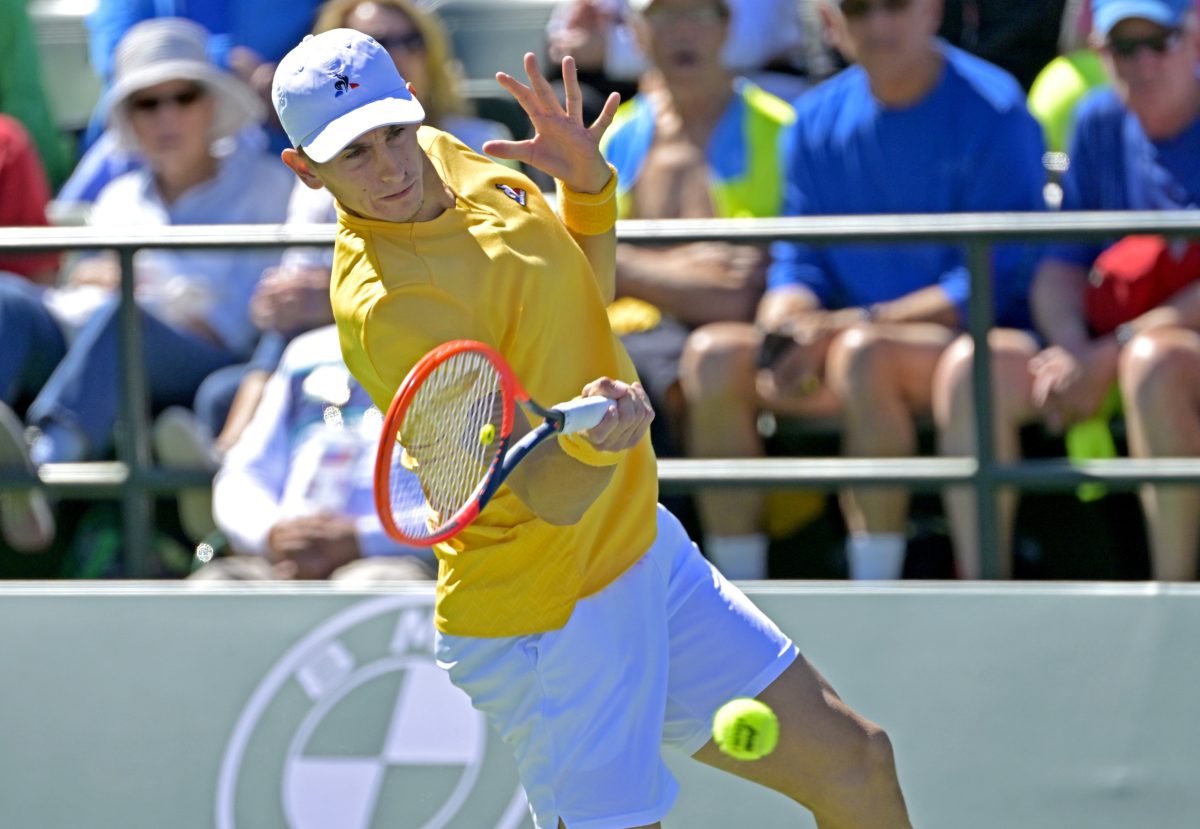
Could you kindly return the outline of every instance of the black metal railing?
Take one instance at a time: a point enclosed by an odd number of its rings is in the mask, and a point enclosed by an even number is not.
[[[123,235],[92,228],[0,229],[0,252],[109,249],[118,252],[122,267],[121,416],[117,437],[115,462],[46,465],[35,478],[18,469],[0,470],[0,489],[40,485],[64,495],[121,499],[126,536],[127,571],[132,578],[149,573],[153,527],[152,496],[210,482],[208,473],[156,468],[149,453],[149,414],[138,319],[133,306],[132,258],[142,248],[257,248],[331,244],[334,231],[331,226],[210,226],[162,227]],[[660,479],[665,487],[690,488],[707,485],[827,488],[870,482],[930,490],[953,484],[971,484],[976,494],[984,578],[993,578],[999,573],[995,491],[1001,485],[1030,490],[1068,490],[1086,482],[1101,482],[1116,490],[1130,490],[1145,482],[1200,484],[1200,459],[1072,461],[1065,460],[1027,460],[1013,464],[997,464],[993,447],[991,373],[986,347],[974,351],[973,378],[977,448],[975,458],[913,458],[893,459],[799,458],[659,461]],[[968,330],[977,345],[984,342],[993,322],[989,266],[993,244],[1013,241],[1102,240],[1137,233],[1182,237],[1200,236],[1200,214],[1186,211],[1073,213],[904,215],[721,220],[629,221],[618,224],[620,240],[644,245],[696,241],[722,241],[764,245],[781,239],[816,244],[843,243],[957,242],[965,246],[972,280]]]

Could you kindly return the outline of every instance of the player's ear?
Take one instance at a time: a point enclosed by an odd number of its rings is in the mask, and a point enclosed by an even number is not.
[[[320,189],[324,186],[322,181],[313,170],[305,156],[295,148],[285,148],[281,153],[281,159],[285,165],[289,167],[302,182],[311,189]]]
[[[414,98],[419,100],[417,94],[417,90],[411,82],[406,81],[406,89]]]

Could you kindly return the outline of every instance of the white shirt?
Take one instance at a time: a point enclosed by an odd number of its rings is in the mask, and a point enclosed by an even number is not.
[[[89,224],[124,231],[171,225],[212,224],[272,224],[284,222],[294,175],[278,159],[269,155],[241,150],[221,159],[216,177],[186,191],[169,206],[164,202],[151,174],[144,170],[127,173],[104,186],[92,210]],[[279,252],[269,249],[218,250],[150,249],[139,251],[134,261],[139,285],[139,302],[166,320],[186,318],[202,320],[232,352],[248,353],[259,334],[249,319],[249,301],[264,269],[278,262]]]

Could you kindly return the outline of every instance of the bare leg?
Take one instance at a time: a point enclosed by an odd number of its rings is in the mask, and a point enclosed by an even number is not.
[[[917,454],[915,416],[931,411],[931,379],[936,363],[954,334],[940,325],[906,324],[855,327],[844,332],[832,345],[827,359],[826,380],[844,404],[845,414],[843,454],[853,457],[903,457]],[[894,487],[858,488],[843,492],[842,503],[847,526],[851,533],[903,533],[907,519],[908,491]]]
[[[694,757],[707,764],[776,790],[810,809],[821,829],[891,829],[911,826],[896,772],[891,742],[883,729],[849,709],[823,677],[802,656],[758,697],[777,713],[780,721],[780,741],[774,753],[754,762],[737,761],[721,752],[710,740]]]
[[[715,324],[701,328],[689,337],[681,358],[680,384],[687,401],[687,443],[689,456],[707,458],[758,457],[763,454],[762,442],[757,430],[757,404],[754,391],[755,360],[760,339],[752,326],[740,324]],[[731,536],[759,532],[763,496],[759,491],[741,488],[725,489],[705,487],[697,492],[697,503],[705,533]]]
[[[686,399],[688,456],[709,458],[750,458],[763,456],[764,450],[757,426],[758,413],[765,408],[796,416],[829,417],[837,411],[837,401],[826,388],[801,400],[784,401],[763,399],[756,390],[757,359],[762,337],[753,326],[739,323],[717,323],[698,329],[688,340],[681,358],[680,385]],[[735,536],[761,532],[763,492],[744,488],[728,489],[703,488],[698,494],[697,501],[706,534],[722,536]]]
[[[993,409],[995,426],[994,448],[996,459],[1002,462],[1015,462],[1020,456],[1019,428],[1034,417],[1031,404],[1032,382],[1026,365],[1039,349],[1036,341],[1026,332],[1000,328],[989,335],[992,358]],[[940,453],[945,456],[970,456],[976,453],[972,376],[973,342],[964,335],[948,348],[937,368],[934,380],[934,413],[938,428]],[[970,487],[952,487],[943,493],[953,541],[959,578],[975,580],[982,574],[975,496]],[[998,494],[999,547],[1001,551],[1001,578],[1011,578],[1013,529],[1018,493],[1007,488]]]
[[[1153,330],[1136,338],[1122,351],[1119,374],[1124,404],[1130,455],[1139,458],[1200,456],[1200,337],[1193,331],[1175,328]],[[1200,489],[1193,487],[1168,487],[1146,485],[1140,491],[1147,523],[1152,557],[1152,570],[1154,579],[1179,581],[1194,580],[1197,576],[1197,548],[1200,543]]]

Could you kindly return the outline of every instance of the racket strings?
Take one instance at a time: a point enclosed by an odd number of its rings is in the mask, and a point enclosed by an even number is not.
[[[476,352],[460,352],[437,366],[419,387],[400,424],[398,457],[393,460],[391,501],[394,521],[405,534],[415,539],[429,537],[473,499],[499,451],[503,409],[503,388],[500,375],[486,356]]]

